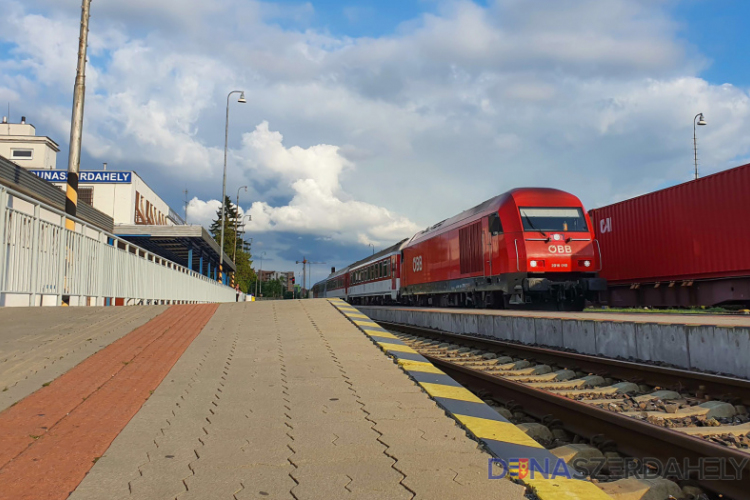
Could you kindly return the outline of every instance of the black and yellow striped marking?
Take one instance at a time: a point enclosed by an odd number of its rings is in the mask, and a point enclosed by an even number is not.
[[[76,217],[77,212],[79,177],[77,172],[68,172],[67,179],[65,210],[66,214],[70,216],[65,219],[65,226],[67,230],[75,231],[76,227],[75,220],[70,217]],[[70,302],[70,296],[63,293],[61,306],[69,306]],[[67,277],[66,275],[65,280],[64,288],[67,289]],[[70,254],[70,249],[67,253]]]
[[[423,356],[353,307],[340,299],[329,299],[331,303],[382,349],[405,371],[447,412],[478,440],[482,441],[495,457],[505,460],[524,458],[534,458],[540,463],[547,459],[553,465],[558,459],[512,423],[499,414],[475,395],[432,364]],[[536,495],[542,500],[606,500],[611,498],[595,485],[587,481],[557,477],[546,479],[537,473],[534,478],[528,477],[519,481],[534,489]]]
[[[78,173],[74,172],[68,172],[66,194],[65,213],[73,217],[77,216],[78,188],[79,182]],[[75,221],[70,218],[66,218],[66,229],[73,231],[75,230]]]

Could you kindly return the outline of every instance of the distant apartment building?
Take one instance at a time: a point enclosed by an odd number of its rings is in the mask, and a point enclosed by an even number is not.
[[[280,280],[282,284],[288,292],[293,292],[295,283],[293,271],[289,272],[283,272],[262,270],[258,272],[258,277],[261,282],[266,282],[274,280]]]

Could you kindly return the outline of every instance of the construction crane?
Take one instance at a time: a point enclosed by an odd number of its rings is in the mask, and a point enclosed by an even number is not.
[[[312,262],[307,260],[304,256],[302,261],[296,261],[296,264],[302,264],[303,266],[303,282],[302,286],[303,290],[307,290],[307,267],[308,265],[319,264],[327,264],[324,262]]]

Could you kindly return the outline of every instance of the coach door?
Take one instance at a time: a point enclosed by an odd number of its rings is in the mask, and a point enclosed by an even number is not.
[[[392,283],[392,290],[396,290],[397,268],[397,257],[398,256],[394,255],[390,257],[390,266],[389,266]]]
[[[502,235],[503,230],[500,218],[497,212],[494,212],[487,217],[486,246],[486,257],[485,261],[488,267],[486,276],[492,276],[499,273],[500,269],[493,269],[493,264],[494,256],[499,254],[499,245],[500,235]]]

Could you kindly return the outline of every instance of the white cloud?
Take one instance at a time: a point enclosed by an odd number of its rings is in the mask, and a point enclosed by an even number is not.
[[[364,244],[395,240],[419,226],[432,223],[518,185],[548,185],[570,190],[590,205],[600,205],[689,177],[692,169],[692,116],[704,111],[710,124],[699,131],[701,167],[705,173],[729,167],[750,155],[750,110],[748,88],[711,84],[699,77],[707,59],[681,39],[681,26],[671,15],[672,2],[645,0],[537,0],[494,0],[486,8],[465,0],[435,2],[435,12],[420,16],[379,37],[336,36],[312,26],[315,4],[301,2],[289,10],[272,3],[236,0],[170,2],[166,0],[103,1],[94,3],[84,141],[85,153],[98,162],[158,172],[164,181],[155,187],[162,195],[177,198],[185,182],[198,201],[217,199],[221,181],[226,93],[238,87],[247,91],[248,105],[231,104],[229,186],[249,185],[254,231],[291,231]],[[73,0],[0,0],[0,41],[15,44],[10,53],[0,57],[0,94],[61,143],[67,139],[80,2]],[[195,220],[210,220],[217,209],[195,204]],[[283,131],[289,146],[264,121]]]
[[[221,204],[219,200],[213,200],[205,201],[201,200],[196,197],[193,197],[188,204],[187,209],[188,224],[201,225],[208,228],[216,217],[217,212],[220,210]]]
[[[340,154],[338,147],[323,144],[302,148],[298,146],[284,147],[282,133],[269,130],[268,122],[262,122],[253,132],[243,136],[243,149],[235,154],[241,158],[249,176],[270,179],[286,187],[291,199],[287,205],[274,206],[264,201],[254,202],[247,212],[253,219],[245,225],[249,233],[274,231],[326,236],[341,243],[385,244],[413,234],[418,227],[406,218],[399,216],[380,206],[353,200],[341,187],[339,179],[344,169],[353,169],[354,165]],[[204,202],[195,198],[189,203],[188,214],[191,221],[210,222],[219,206],[218,200]]]

